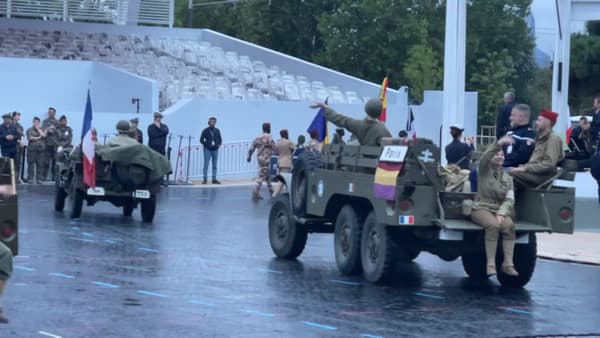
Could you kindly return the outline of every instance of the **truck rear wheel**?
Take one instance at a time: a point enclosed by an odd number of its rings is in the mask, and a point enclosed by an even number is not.
[[[355,211],[351,205],[346,205],[341,208],[335,223],[334,244],[336,262],[339,270],[346,275],[353,275],[361,273],[362,269],[361,260],[361,235],[364,217]]]
[[[371,282],[378,283],[388,282],[393,275],[395,265],[398,258],[399,250],[398,246],[392,238],[391,234],[387,226],[376,221],[375,213],[371,210],[364,223],[361,241],[361,259],[364,278]]]
[[[156,197],[152,194],[149,199],[142,199],[140,205],[141,212],[142,222],[147,223],[152,223],[155,214],[156,206]]]
[[[73,194],[71,202],[71,213],[70,217],[73,219],[74,218],[80,218],[81,216],[84,198],[84,193],[82,190],[75,188],[73,192]]]
[[[503,255],[502,250],[497,250],[499,251],[496,257],[497,275],[498,281],[504,286],[509,287],[520,288],[526,285],[530,280],[534,272],[537,258],[537,242],[535,233],[529,233],[529,244],[516,244],[515,247],[513,260],[515,268],[519,274],[519,276],[513,277],[502,272],[501,266],[503,259]]]
[[[59,181],[60,178],[57,178],[55,188],[55,203],[54,207],[55,211],[60,212],[64,211],[65,202],[67,195],[67,193],[64,188],[60,186]]]
[[[481,253],[482,254],[466,254],[461,256],[462,265],[465,271],[470,278],[476,280],[482,280],[488,278],[486,268],[487,260],[485,254]]]
[[[131,200],[128,200],[124,201],[123,206],[123,216],[126,217],[131,217],[133,213],[133,211],[135,207],[135,203],[132,198]]]
[[[276,256],[287,259],[293,259],[299,256],[304,249],[307,239],[307,234],[306,230],[294,220],[290,207],[289,194],[285,193],[278,196],[273,203],[269,215],[269,238],[271,247]]]
[[[292,176],[292,205],[295,216],[303,216],[306,214],[308,194],[309,190],[308,183],[308,174],[320,165],[320,156],[318,152],[306,151],[300,155],[298,159],[294,164],[294,168]]]

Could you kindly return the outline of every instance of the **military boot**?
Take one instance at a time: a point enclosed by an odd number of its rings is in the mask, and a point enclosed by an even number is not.
[[[517,271],[514,266],[513,259],[514,250],[515,244],[515,240],[503,240],[502,245],[504,257],[504,261],[502,265],[502,272],[507,275],[516,277],[520,274]]]
[[[0,309],[0,324],[7,324],[9,322],[7,318],[5,317],[1,308]]]
[[[261,197],[259,191],[253,191],[252,196],[252,200],[254,201],[258,201],[263,199],[262,195]]]

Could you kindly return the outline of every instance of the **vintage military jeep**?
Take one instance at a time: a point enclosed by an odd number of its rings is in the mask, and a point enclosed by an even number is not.
[[[18,253],[18,199],[16,187],[16,177],[13,159],[0,157],[0,241],[10,248],[15,257]]]
[[[89,205],[93,205],[99,201],[107,201],[118,207],[123,207],[123,216],[130,217],[139,203],[143,222],[152,222],[156,208],[156,197],[159,192],[162,177],[171,171],[170,164],[166,158],[144,145],[137,145],[113,147],[105,146],[96,146],[96,187],[92,188],[86,185],[83,180],[83,157],[78,147],[74,150],[66,149],[59,151],[58,162],[59,174],[56,181],[55,206],[55,211],[63,211],[66,198],[70,197],[71,207],[70,218],[80,218],[84,200]]]
[[[439,147],[425,140],[418,140],[408,146],[396,145],[400,140],[384,138],[384,147],[349,146],[333,145],[325,146],[322,153],[306,152],[297,160],[292,175],[282,175],[279,179],[286,182],[287,189],[273,203],[269,217],[269,236],[272,249],[278,257],[293,259],[302,253],[309,233],[334,233],[334,246],[337,265],[341,273],[349,275],[362,273],[367,280],[373,282],[386,282],[393,276],[396,263],[412,261],[422,251],[427,251],[451,262],[461,256],[464,269],[471,278],[480,279],[487,278],[483,236],[484,230],[462,215],[462,200],[475,197],[469,193],[447,193],[438,170]],[[498,279],[502,285],[520,287],[528,283],[534,271],[536,259],[536,232],[573,233],[575,188],[555,187],[551,180],[541,187],[516,192],[516,220],[517,240],[514,261],[519,277],[508,276],[498,269]],[[376,198],[374,185],[375,173],[379,160],[391,153],[402,157],[402,168],[397,176],[392,176],[392,187],[395,178],[395,198],[391,200]],[[497,267],[501,266],[502,250],[497,251]],[[555,178],[564,175],[561,169]]]

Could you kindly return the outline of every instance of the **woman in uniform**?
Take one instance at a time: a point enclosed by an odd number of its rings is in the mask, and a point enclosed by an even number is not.
[[[502,272],[510,276],[518,276],[513,263],[513,257],[515,242],[515,229],[513,221],[514,209],[514,195],[513,180],[511,176],[503,171],[504,154],[500,144],[494,142],[486,151],[480,160],[478,178],[478,191],[472,209],[471,217],[474,222],[482,226],[485,230],[485,248],[487,260],[487,276],[496,275],[496,268],[495,259],[500,231],[502,234],[502,247],[504,258],[501,268]]]
[[[28,139],[27,155],[28,175],[28,180],[31,184],[36,183],[41,184],[45,177],[46,177],[47,171],[44,165],[43,158],[45,150],[45,145],[44,140],[46,136],[46,132],[40,127],[40,120],[38,117],[34,117],[33,122],[33,126],[27,130],[26,134]]]

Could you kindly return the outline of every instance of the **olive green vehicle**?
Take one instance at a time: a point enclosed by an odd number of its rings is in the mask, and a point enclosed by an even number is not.
[[[128,217],[132,216],[134,209],[140,206],[142,222],[152,222],[155,214],[157,198],[160,188],[162,177],[171,171],[170,164],[166,158],[144,145],[136,145],[115,147],[103,146],[96,146],[96,187],[90,187],[83,182],[83,156],[79,149],[61,149],[57,160],[58,172],[55,188],[55,211],[62,212],[68,196],[70,198],[70,218],[80,218],[84,202],[89,206],[101,201],[107,201],[117,207],[121,207],[124,216]]]
[[[397,139],[384,139],[385,147],[374,147],[339,145],[326,145],[321,154],[306,151],[295,161],[293,173],[278,178],[286,183],[286,189],[273,203],[269,217],[269,236],[272,249],[278,257],[293,259],[301,254],[305,246],[308,233],[334,233],[334,248],[337,265],[341,273],[348,275],[362,274],[369,282],[384,282],[392,279],[397,263],[409,262],[417,257],[421,251],[427,251],[447,261],[452,261],[460,257],[466,274],[473,279],[487,279],[483,229],[462,214],[462,200],[474,198],[472,193],[445,193],[443,177],[438,173],[439,147],[421,138],[409,146],[400,146]],[[573,233],[575,189],[553,186],[553,179],[574,179],[559,169],[557,175],[540,187],[518,191],[516,197],[516,221],[517,241],[514,257],[515,266],[520,275],[516,277],[507,276],[499,268],[496,276],[502,285],[522,287],[531,279],[536,263],[536,232]],[[388,149],[403,152],[403,167],[396,179],[395,201],[374,198],[374,178],[379,159]],[[502,262],[502,250],[498,250],[496,259],[498,268]]]
[[[18,255],[18,197],[16,187],[16,177],[13,159],[0,157],[0,187],[2,191],[0,194],[0,241],[4,243],[11,251],[14,257]]]

